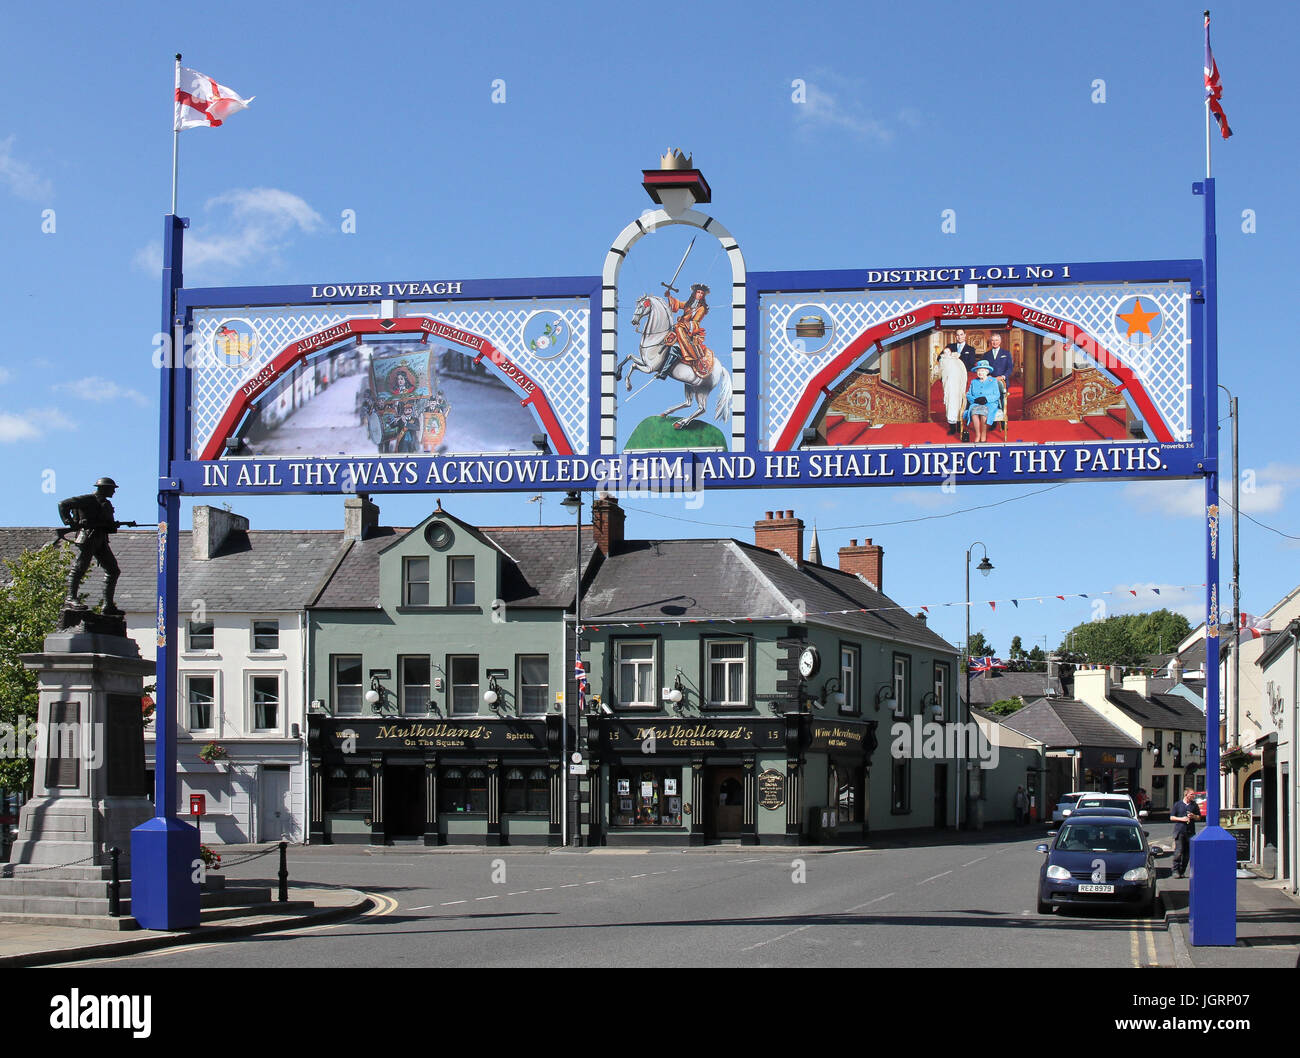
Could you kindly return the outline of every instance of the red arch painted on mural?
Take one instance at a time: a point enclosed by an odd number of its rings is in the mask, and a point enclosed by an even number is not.
[[[213,434],[199,456],[204,461],[218,458],[225,441],[254,402],[288,369],[300,360],[329,347],[364,336],[405,333],[422,333],[440,338],[474,350],[478,360],[487,359],[511,382],[525,394],[520,404],[534,408],[557,454],[566,456],[574,454],[565,432],[543,392],[536,382],[485,338],[429,317],[408,317],[394,320],[364,319],[348,320],[297,340],[284,348],[250,380],[241,386],[221,417]]]
[[[1085,331],[1067,320],[1011,302],[954,303],[944,302],[928,304],[893,317],[867,329],[810,379],[788,423],[774,446],[773,451],[791,451],[821,397],[830,395],[830,384],[875,344],[896,334],[935,327],[940,319],[953,319],[976,324],[981,320],[1006,318],[1020,321],[1036,329],[1060,335],[1079,347],[1101,368],[1117,380],[1117,388],[1128,393],[1161,443],[1172,443],[1173,436],[1137,377],[1120,359]]]

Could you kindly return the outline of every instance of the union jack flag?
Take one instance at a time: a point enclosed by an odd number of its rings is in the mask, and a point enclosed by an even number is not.
[[[1220,101],[1223,91],[1219,72],[1211,48],[1209,31],[1210,19],[1207,11],[1205,17],[1205,39],[1204,78],[1207,105],[1219,126],[1222,137],[1227,140],[1232,134]]]
[[[1005,669],[1008,667],[1006,663],[1000,659],[986,656],[987,657],[973,658],[970,659],[970,673],[986,673],[996,669]]]
[[[575,658],[574,678],[577,684],[578,706],[580,710],[584,710],[586,706],[586,697],[589,691],[589,686],[585,667],[580,657]]]

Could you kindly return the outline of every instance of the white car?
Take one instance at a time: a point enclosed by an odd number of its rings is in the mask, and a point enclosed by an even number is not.
[[[1134,818],[1145,819],[1148,814],[1145,810],[1139,812],[1130,796],[1126,794],[1108,793],[1087,793],[1079,798],[1074,807],[1075,811],[1087,808],[1121,809]]]

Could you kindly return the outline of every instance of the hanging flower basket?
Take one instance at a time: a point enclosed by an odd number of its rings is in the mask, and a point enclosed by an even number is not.
[[[228,760],[229,754],[227,750],[217,742],[213,741],[205,745],[199,752],[199,758],[207,763],[214,764]]]
[[[144,694],[141,700],[141,707],[142,721],[143,725],[147,727],[154,719],[156,708],[156,703],[150,694]]]

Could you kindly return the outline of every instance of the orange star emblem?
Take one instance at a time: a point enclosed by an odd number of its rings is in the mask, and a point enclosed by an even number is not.
[[[1141,299],[1136,298],[1133,309],[1128,313],[1117,314],[1117,318],[1124,321],[1128,326],[1126,337],[1130,338],[1136,333],[1144,333],[1149,337],[1151,336],[1150,321],[1160,315],[1159,310],[1148,312],[1143,310]]]

